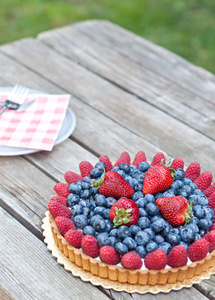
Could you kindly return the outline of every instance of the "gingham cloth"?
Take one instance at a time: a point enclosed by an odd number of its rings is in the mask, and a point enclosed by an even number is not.
[[[70,98],[70,95],[50,95],[36,94],[26,98],[25,102],[36,97],[36,101],[26,110],[22,112],[18,112],[13,110],[6,110],[0,117],[0,146],[14,147],[27,148],[51,151],[62,125],[67,109]],[[0,101],[6,101],[8,94],[5,92],[0,92]]]

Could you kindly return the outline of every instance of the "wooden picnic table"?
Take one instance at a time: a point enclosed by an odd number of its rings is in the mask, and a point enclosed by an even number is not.
[[[187,165],[195,161],[199,162],[203,171],[210,171],[214,174],[215,148],[215,76],[207,71],[190,63],[173,53],[107,21],[91,20],[44,32],[33,38],[26,38],[0,46],[0,86],[11,86],[17,83],[43,92],[60,94],[65,93],[71,94],[70,106],[77,116],[77,125],[73,134],[50,152],[43,151],[21,156],[0,156],[0,178],[1,270],[1,280],[0,299],[98,299],[180,299],[215,299],[215,276],[191,287],[156,295],[120,292],[95,286],[76,277],[59,265],[48,250],[43,240],[41,225],[55,184],[64,180],[63,175],[68,169],[77,172],[80,160],[87,160],[96,163],[100,154],[107,154],[114,162],[123,151],[128,151],[132,158],[140,150],[144,150],[150,162],[155,153],[161,151],[168,157],[182,157]]]

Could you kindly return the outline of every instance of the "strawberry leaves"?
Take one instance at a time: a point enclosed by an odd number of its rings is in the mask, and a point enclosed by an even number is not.
[[[126,224],[130,222],[131,220],[130,213],[132,212],[132,208],[127,209],[123,208],[119,209],[116,207],[115,208],[115,213],[116,215],[113,220],[114,225],[113,228],[115,228],[123,224]]]

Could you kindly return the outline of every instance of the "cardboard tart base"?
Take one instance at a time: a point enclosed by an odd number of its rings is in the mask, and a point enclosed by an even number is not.
[[[148,284],[133,284],[116,281],[111,280],[106,278],[102,278],[89,272],[78,266],[67,257],[64,253],[65,249],[60,250],[60,249],[55,242],[52,232],[52,228],[50,224],[50,220],[51,216],[47,210],[45,219],[44,217],[42,227],[45,240],[44,240],[47,245],[48,250],[52,251],[52,256],[56,258],[58,263],[64,266],[65,270],[71,271],[74,276],[79,277],[84,281],[90,282],[94,285],[99,285],[106,289],[113,289],[117,291],[124,291],[130,293],[138,293],[142,294],[149,293],[156,294],[160,292],[167,293],[173,290],[179,290],[185,287],[190,287],[194,284],[200,283],[203,279],[209,279],[211,275],[215,273],[215,267],[214,263],[215,257],[215,251],[213,251],[213,255],[207,255],[212,257],[211,267],[203,271],[198,275],[193,276],[192,278],[179,281],[173,283],[157,284],[152,285]],[[75,251],[81,252],[82,256],[87,256],[80,251],[70,245],[68,246],[75,249]],[[94,259],[88,258],[94,261],[99,262]],[[120,267],[112,266],[119,269]],[[129,271],[134,273],[137,271]],[[157,272],[155,271],[149,271],[152,272]],[[107,265],[102,263],[101,263],[103,265]],[[110,268],[113,267],[109,265]],[[64,239],[62,235],[62,239]]]

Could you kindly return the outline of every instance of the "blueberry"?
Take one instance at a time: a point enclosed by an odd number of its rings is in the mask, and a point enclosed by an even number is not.
[[[192,228],[187,226],[187,227],[182,228],[180,232],[180,234],[181,240],[189,244],[190,243],[194,241],[195,237],[195,232]]]
[[[177,195],[185,198],[189,198],[188,197],[187,191],[182,188],[177,191]]]
[[[158,215],[151,217],[151,223],[152,223],[158,220],[158,219],[162,219],[163,220],[162,216],[159,214]]]
[[[148,214],[148,215],[153,216],[157,215],[159,214],[159,210],[158,206],[151,202],[149,202],[146,206],[146,207],[145,209]]]
[[[138,185],[138,181],[134,178],[127,178],[127,181],[130,186],[134,189],[136,188],[134,187]]]
[[[148,244],[150,240],[150,235],[146,232],[142,231],[138,231],[137,234],[136,234],[134,239],[138,246],[139,245],[144,245],[144,246]]]
[[[162,197],[165,198],[167,198],[175,196],[175,194],[174,189],[170,189],[164,192]]]
[[[171,224],[167,222],[165,222],[165,228],[161,231],[161,235],[165,237],[166,237],[167,233],[168,234],[172,228]]]
[[[134,193],[131,198],[133,201],[137,201],[139,198],[143,198],[143,193],[140,191],[138,191]]]
[[[93,180],[91,180],[93,179],[88,176],[85,176],[82,181],[85,182],[89,183],[90,184],[91,184]]]
[[[99,194],[95,195],[95,199],[94,197],[97,206],[105,207],[106,205],[106,201],[107,203],[105,196],[101,194]]]
[[[193,216],[191,221],[190,221],[189,225],[194,224],[198,225],[199,221],[199,219],[197,217]]]
[[[81,188],[85,190],[86,189],[90,189],[91,188],[91,184],[87,182],[82,181],[81,186],[83,187]]]
[[[137,206],[140,208],[144,208],[146,205],[147,204],[147,200],[143,197],[139,198],[136,202]]]
[[[212,221],[214,220],[214,210],[209,206],[205,206],[203,207],[204,213],[204,217]]]
[[[117,236],[121,239],[123,239],[131,235],[129,231],[129,227],[123,225],[119,227],[117,232]]]
[[[101,177],[104,172],[104,169],[100,168],[94,168],[91,172],[90,174],[91,178],[97,179],[97,178]]]
[[[81,185],[76,183],[71,183],[69,186],[69,191],[73,193],[74,194],[75,194],[79,195],[82,189]]]
[[[94,236],[96,235],[96,231],[95,230],[92,226],[88,225],[83,229],[83,233],[86,235],[88,234]]]
[[[88,220],[87,216],[83,215],[76,215],[74,218],[74,222],[76,226],[77,227],[81,229],[84,229],[88,224]]]
[[[196,191],[195,189],[193,193],[196,195],[200,195],[204,196],[205,195],[203,191],[199,189],[196,189]]]
[[[177,179],[179,180],[183,180],[185,175],[185,173],[183,169],[182,168],[178,168],[177,170],[176,168],[176,173],[175,174]]]
[[[90,209],[93,210],[94,210],[96,206],[96,202],[93,200],[91,200],[89,201],[90,205]]]
[[[166,236],[166,241],[172,245],[174,245],[174,246],[178,244],[179,244],[180,240],[180,236],[178,234],[168,233]]]
[[[184,190],[187,194],[187,198],[191,195],[193,191],[190,185],[184,185],[182,189],[183,189],[183,192]]]
[[[118,229],[117,228],[113,228],[110,232],[109,235],[114,237],[118,237],[117,236]]]
[[[137,244],[134,240],[134,239],[130,237],[126,237],[123,241],[123,244],[127,246],[129,251],[135,250],[137,246]]]
[[[89,199],[90,193],[91,192],[87,189],[83,190],[80,192],[80,198],[85,199]]]
[[[199,233],[202,238],[207,232],[207,230],[205,229],[200,229]]]
[[[129,233],[130,231],[131,235],[135,236],[137,232],[141,230],[141,228],[139,226],[135,225],[131,225],[129,228]]]
[[[166,223],[162,218],[158,218],[157,220],[150,224],[152,225],[150,226],[154,232],[158,233],[159,232],[160,232],[165,228],[166,224]]]
[[[105,168],[106,170],[106,164],[104,162],[100,161],[96,163],[95,168],[98,168],[102,169],[103,173]]]
[[[198,228],[197,224],[193,223],[189,223],[186,227],[186,228],[190,228],[195,232],[193,233],[198,233],[199,231],[199,226]],[[184,228],[183,226],[182,228]]]
[[[83,207],[83,214],[87,216],[89,216],[91,212],[90,208],[88,207]]]
[[[130,172],[130,165],[126,164],[127,163],[122,163],[121,165],[120,163],[119,169],[122,170],[127,174],[131,173]]]
[[[106,206],[109,208],[113,207],[112,206],[116,201],[116,199],[112,197],[108,197],[107,199],[106,197]]]
[[[143,230],[144,232],[148,233],[151,239],[152,239],[156,236],[155,235],[154,231],[150,228],[147,228]]]
[[[146,246],[147,253],[148,252],[152,252],[157,249],[158,249],[158,244],[153,241],[150,241]]]
[[[109,245],[109,236],[107,232],[101,232],[103,233],[99,233],[97,236],[97,240],[100,247],[107,245]]]
[[[171,229],[170,229],[169,233],[176,234],[176,235],[180,235],[180,229],[178,229],[183,227],[176,227]]]
[[[128,247],[124,244],[121,242],[117,242],[115,245],[115,250],[121,255],[123,255],[128,252]]]
[[[139,208],[139,217],[147,217],[148,215],[145,209],[143,208]]]
[[[117,173],[120,174],[124,179],[126,175],[124,171],[120,169],[119,169]]]
[[[138,245],[135,251],[137,251],[135,252],[139,254],[141,258],[144,258],[146,256],[147,252],[145,248],[145,247],[140,245],[139,247]]]
[[[204,206],[208,205],[208,198],[207,197],[203,195],[199,195],[198,200],[198,204]]]
[[[93,215],[89,221],[89,223],[92,227],[94,223],[97,219],[103,220],[101,219],[103,219],[101,215],[94,215],[94,217]]]
[[[105,219],[106,225],[106,231],[109,232],[113,229],[113,224],[109,219]]]
[[[163,249],[167,254],[168,255],[172,248],[171,244],[167,242],[165,242],[161,243],[158,247],[159,249]]]
[[[140,191],[142,191],[143,185],[144,184],[138,183],[136,185],[135,183],[134,190],[135,192]]]
[[[77,195],[75,195],[71,193],[71,194],[68,195],[67,202],[69,207],[71,207],[78,203],[80,201],[80,197]]]
[[[162,236],[158,234],[159,235],[155,235],[154,240],[155,243],[159,245],[160,244],[164,242],[165,242],[165,240]]]
[[[182,181],[177,179],[178,180],[175,180],[172,184],[171,189],[175,190],[175,191],[179,190],[182,186],[183,185]]]
[[[191,195],[190,195],[188,199],[189,201],[190,204],[193,200],[193,206],[198,205],[199,201],[198,203],[199,195],[195,195],[193,194]]]
[[[197,189],[198,189],[197,185],[193,182],[191,182],[190,185],[191,189],[192,187],[193,192]]]
[[[110,208],[109,210],[109,208],[105,208],[103,212],[103,218],[105,219],[109,219]]]
[[[138,170],[142,172],[146,172],[150,167],[149,163],[147,162],[141,162],[138,167]]]
[[[84,209],[84,207],[88,207],[89,209],[90,205],[90,202],[82,199],[79,201],[79,205],[81,205]]]
[[[200,220],[198,225],[200,229],[207,230],[209,230],[212,226],[213,222],[209,219],[202,219]]]
[[[137,225],[142,229],[148,228],[150,225],[150,220],[146,217],[140,217],[138,221]]]
[[[81,205],[78,204],[74,205],[71,209],[72,215],[74,218],[77,214],[78,215],[82,214],[83,210],[83,207]]]
[[[155,199],[154,195],[150,194],[146,194],[148,195],[144,195],[146,196],[144,197],[147,202],[150,203],[155,203]]]
[[[135,177],[135,179],[139,182],[137,183],[143,184],[145,176],[145,174],[143,173],[139,174],[138,173]]]
[[[192,182],[193,181],[189,178],[185,177],[184,178],[182,181],[184,185],[190,185]]]
[[[154,197],[155,197],[155,200],[159,199],[157,198],[162,198],[162,195],[164,194],[160,193],[156,193]]]
[[[204,211],[203,206],[197,205],[193,207],[193,210],[194,216],[198,218],[199,219],[205,218],[204,217]]]
[[[111,236],[108,238],[108,245],[109,245],[113,247],[114,247],[115,243],[116,245],[117,239],[115,237]]]
[[[96,196],[94,195],[98,194],[98,188],[94,186],[90,188],[90,195],[92,196]]]
[[[94,214],[103,215],[103,213],[105,209],[105,207],[100,206],[96,206],[98,207],[95,207],[94,212]]]
[[[182,246],[184,246],[186,250],[187,251],[189,247],[190,246],[186,243],[182,241],[179,241],[181,242],[177,245]]]
[[[118,166],[114,166],[112,170],[113,171],[118,172],[119,171],[119,167]]]
[[[195,241],[201,238],[201,236],[198,232],[197,234],[196,232],[194,240]]]
[[[102,220],[96,219],[93,223],[93,225],[94,229],[98,232],[105,232],[106,230],[107,225],[106,224],[105,220],[101,219]]]

